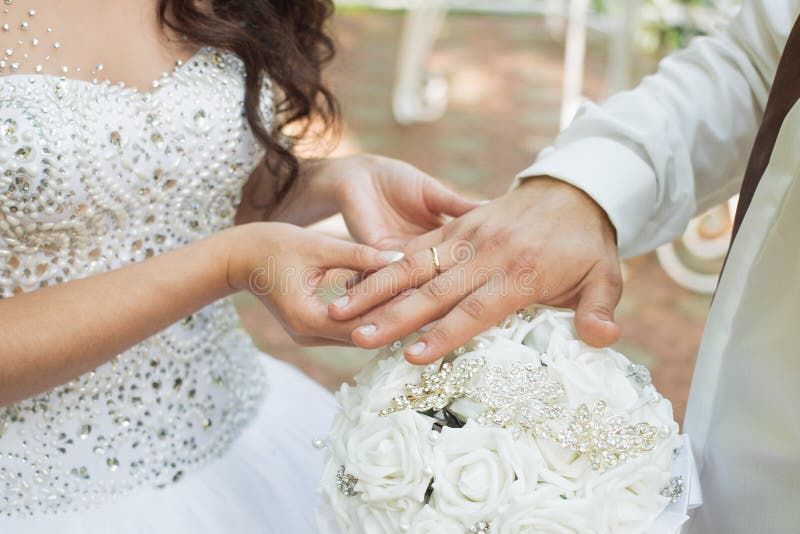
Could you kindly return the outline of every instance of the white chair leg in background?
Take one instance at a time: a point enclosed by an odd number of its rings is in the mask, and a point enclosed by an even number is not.
[[[441,77],[431,77],[426,68],[426,62],[433,49],[447,11],[444,0],[410,0],[405,20],[398,61],[396,79],[393,95],[393,112],[395,120],[401,124],[409,124],[419,122],[434,122],[442,117],[447,108],[447,82]]]
[[[640,0],[620,0],[614,8],[623,10],[613,14],[612,34],[610,38],[606,88],[609,95],[630,88],[632,84],[632,63],[634,34]]]
[[[569,4],[565,47],[564,70],[564,77],[562,91],[562,103],[560,117],[560,126],[562,130],[567,127],[574,117],[582,100],[582,93],[585,62],[587,23],[590,0],[570,0]]]
[[[544,6],[543,10],[544,14],[544,24],[549,36],[554,39],[562,39],[565,35],[568,5],[564,0],[544,0]]]

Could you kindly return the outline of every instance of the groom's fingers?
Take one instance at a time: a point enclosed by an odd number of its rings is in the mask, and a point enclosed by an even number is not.
[[[351,319],[394,297],[407,289],[418,287],[437,275],[433,252],[428,248],[408,255],[387,267],[376,272],[349,290],[345,295],[334,300],[328,307],[328,313],[333,319],[342,321]],[[457,264],[458,258],[454,252],[460,243],[452,241],[438,245],[437,250],[441,271],[446,271]]]
[[[403,251],[407,254],[411,254],[439,245],[446,240],[446,233],[448,226],[447,225],[433,229],[427,233],[417,237],[411,240],[403,246]]]
[[[619,327],[614,323],[613,312],[620,300],[622,292],[622,279],[617,261],[612,261],[607,264],[603,263],[598,264],[590,271],[585,280],[585,284],[581,291],[576,309],[575,324],[577,332],[584,341],[592,346],[601,347],[610,346],[618,340],[620,335]]]
[[[447,272],[434,278],[414,291],[393,300],[367,313],[362,319],[362,325],[353,331],[352,339],[360,348],[371,349],[385,345],[442,317],[453,308],[480,283],[472,274],[473,269],[466,265],[458,265]]]
[[[472,293],[458,303],[449,314],[440,320],[407,347],[404,352],[406,358],[411,364],[424,365],[430,363],[446,355],[464,344],[480,333],[496,324],[520,305],[515,300],[501,294],[497,294],[496,288],[488,283]]]

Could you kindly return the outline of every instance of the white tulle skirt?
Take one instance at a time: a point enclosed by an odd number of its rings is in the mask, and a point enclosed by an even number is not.
[[[0,518],[0,534],[257,534],[262,533],[299,534],[316,532],[315,513],[318,503],[316,491],[323,467],[323,454],[312,447],[313,438],[327,435],[335,407],[333,396],[292,366],[269,357],[264,358],[269,388],[258,414],[223,456],[186,475],[180,482],[164,489],[141,491],[98,509],[61,515],[26,518]]]

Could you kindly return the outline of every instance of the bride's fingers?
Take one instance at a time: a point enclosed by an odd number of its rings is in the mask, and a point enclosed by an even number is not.
[[[329,347],[353,347],[353,343],[349,342],[319,337],[295,336],[291,339],[297,344],[304,347],[318,347],[322,346]]]
[[[382,306],[366,314],[361,320],[361,325],[352,332],[352,341],[360,347],[368,349],[380,347],[424,326],[434,320],[441,318],[477,287],[482,282],[474,279],[472,267],[459,265],[434,278],[409,294],[394,299]]]
[[[423,193],[425,203],[428,209],[433,213],[447,215],[454,217],[459,217],[464,214],[479,206],[479,202],[468,199],[459,193],[445,186],[437,180],[431,178],[425,182]]]
[[[518,307],[519,303],[497,292],[497,288],[488,283],[458,302],[450,313],[436,323],[407,347],[404,352],[406,359],[413,364],[422,365],[430,363],[446,355],[497,323]]]
[[[318,250],[319,254],[325,258],[323,267],[336,268],[347,268],[362,273],[378,270],[403,258],[404,253],[399,251],[381,250],[365,245],[328,237],[323,237]]]
[[[295,313],[294,320],[289,320],[286,326],[293,333],[295,338],[317,339],[337,341],[347,345],[352,345],[351,332],[363,323],[357,319],[346,321],[336,321],[330,318],[327,313],[327,306],[318,295],[308,295],[301,303]]]
[[[438,274],[431,249],[424,249],[411,254],[371,275],[348,291],[345,295],[334,300],[328,307],[328,312],[333,319],[340,320],[348,320],[366,312],[374,307],[408,289],[420,286]],[[452,252],[459,243],[454,241],[439,245],[437,249],[441,270],[445,271],[453,266],[456,262],[456,257]]]

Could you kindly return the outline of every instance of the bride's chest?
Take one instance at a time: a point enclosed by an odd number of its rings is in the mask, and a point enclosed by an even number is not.
[[[0,234],[29,248],[74,246],[75,233],[103,234],[121,228],[152,229],[151,233],[170,227],[188,238],[199,237],[231,223],[243,184],[263,154],[253,137],[243,113],[244,77],[237,58],[207,48],[160,82],[151,93],[140,93],[132,89],[47,76],[18,76],[0,79]],[[262,116],[268,123],[271,118],[271,93],[263,91]]]

